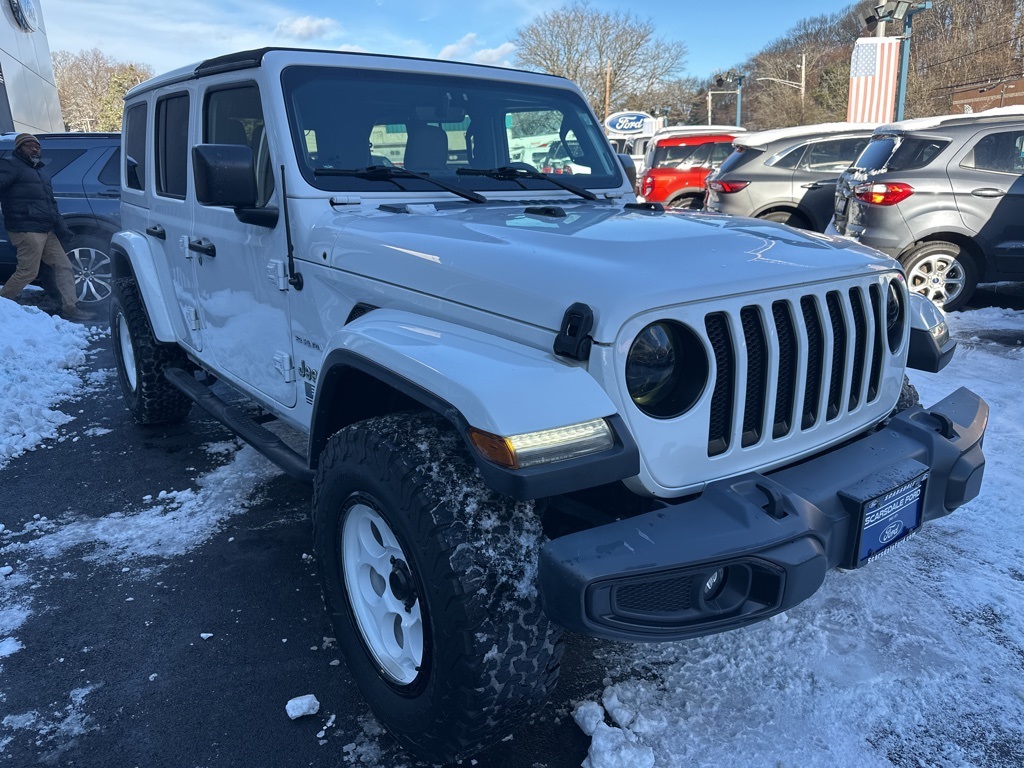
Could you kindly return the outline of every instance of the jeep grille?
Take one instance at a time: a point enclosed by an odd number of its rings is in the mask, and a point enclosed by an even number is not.
[[[766,432],[775,440],[788,436],[794,428],[798,406],[800,429],[810,429],[823,421],[830,422],[857,408],[862,402],[872,404],[879,397],[883,358],[884,305],[878,283],[801,296],[798,300],[777,300],[768,307],[747,304],[737,312],[719,311],[705,315],[704,323],[716,364],[708,432],[708,456],[724,454],[736,438],[733,425],[741,423],[740,446],[744,448],[758,444]],[[769,354],[768,333],[774,333],[778,341],[778,356],[773,365]],[[803,370],[799,370],[801,346],[807,351]],[[741,367],[738,355],[745,354],[746,365]]]

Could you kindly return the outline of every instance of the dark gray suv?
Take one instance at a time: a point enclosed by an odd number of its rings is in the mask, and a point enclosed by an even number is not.
[[[111,237],[120,227],[120,133],[63,133],[59,134],[36,134],[40,141],[45,167],[51,178],[54,195],[60,211],[72,234],[71,240],[64,243],[75,274],[77,298],[81,307],[96,307],[106,302],[111,292],[111,266],[109,251]],[[16,252],[0,220],[0,282],[6,281],[16,269]],[[0,158],[13,152],[15,133],[0,135]],[[43,267],[38,281],[59,301],[59,294],[46,282],[50,271]]]
[[[867,144],[874,125],[842,123],[831,123],[765,131],[737,136],[734,141],[734,151],[707,181],[706,210],[741,216],[756,217],[822,233],[831,219],[835,186],[838,175],[852,163]]]
[[[978,282],[1024,279],[1024,117],[1024,108],[1014,107],[974,114],[920,119],[879,127],[854,166],[840,176],[835,195],[835,230],[898,259],[904,266],[911,289],[926,295],[949,312],[961,309],[970,299]]]

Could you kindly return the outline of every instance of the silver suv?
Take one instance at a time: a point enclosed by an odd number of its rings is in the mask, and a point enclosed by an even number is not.
[[[714,174],[708,177],[705,209],[734,215],[754,217],[821,232],[831,219],[835,185],[838,175],[850,165],[868,143],[874,124],[831,123],[772,130],[737,136],[734,142],[734,151]]]
[[[841,175],[835,194],[835,230],[896,258],[904,265],[911,289],[924,294],[948,311],[960,310],[969,300],[979,281],[1024,280],[1024,225],[1019,214],[1024,196],[1024,107],[1011,107],[977,114],[919,119],[879,127],[855,165]]]

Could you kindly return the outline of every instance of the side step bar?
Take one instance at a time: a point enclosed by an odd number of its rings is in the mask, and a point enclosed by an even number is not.
[[[282,441],[278,436],[259,424],[237,407],[230,405],[213,393],[210,388],[196,380],[191,373],[175,366],[164,369],[164,375],[169,382],[202,408],[292,477],[303,483],[312,484],[315,473],[307,465],[306,459]]]

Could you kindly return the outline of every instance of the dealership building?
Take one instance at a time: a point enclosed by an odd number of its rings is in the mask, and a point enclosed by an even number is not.
[[[3,18],[0,22],[0,133],[13,131],[39,133],[65,131],[55,83],[49,47],[40,7],[40,0],[0,0]]]

